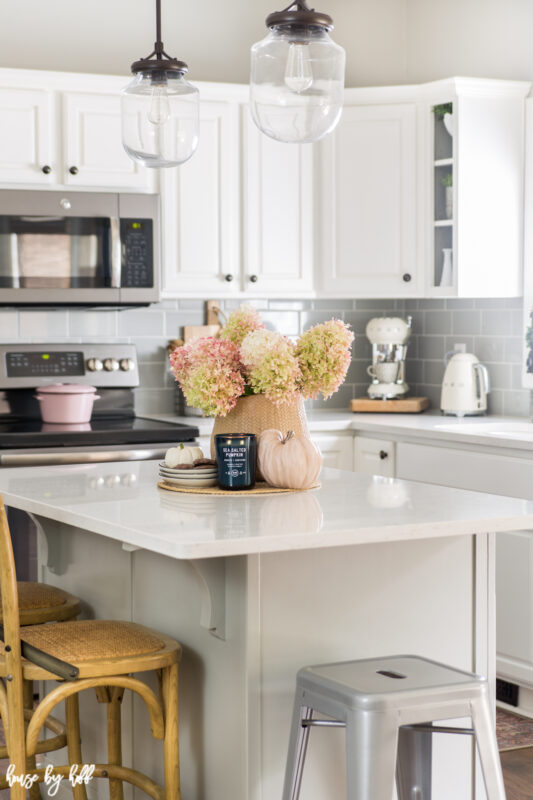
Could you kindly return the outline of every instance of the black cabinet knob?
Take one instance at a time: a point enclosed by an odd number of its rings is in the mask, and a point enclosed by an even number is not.
[[[256,283],[258,280],[258,276],[254,274],[253,274],[249,276],[249,281],[253,283]]]
[[[229,273],[225,275],[225,279],[228,283],[229,282],[233,281],[234,277],[232,274]]]
[[[379,456],[381,460],[384,460],[389,457],[387,451],[382,450],[379,452]]]
[[[79,170],[78,169],[76,166],[71,166],[69,169],[70,174],[75,175],[77,175]]]
[[[403,276],[403,281],[406,282],[410,282],[412,278],[411,274],[407,273],[406,272]]]
[[[51,173],[52,169],[49,165],[46,165],[42,167],[42,172],[47,175]]]

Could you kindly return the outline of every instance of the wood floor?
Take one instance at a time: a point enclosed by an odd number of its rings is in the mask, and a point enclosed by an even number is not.
[[[513,750],[504,751],[500,753],[507,796],[507,800],[533,800],[533,747],[529,747]]]

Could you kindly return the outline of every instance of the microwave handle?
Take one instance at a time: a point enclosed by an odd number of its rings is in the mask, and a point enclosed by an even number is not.
[[[111,287],[116,288],[120,288],[121,282],[121,250],[120,227],[120,219],[117,217],[111,217],[110,220],[111,246]]]

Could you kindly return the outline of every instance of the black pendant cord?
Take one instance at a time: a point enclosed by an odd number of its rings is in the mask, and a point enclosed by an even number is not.
[[[21,639],[21,653],[24,658],[50,672],[67,681],[73,681],[77,679],[79,674],[79,669],[75,666],[67,662],[63,661],[48,653],[37,648]],[[0,624],[0,639],[5,642],[4,628]],[[6,645],[6,648],[10,645]]]
[[[162,41],[161,8],[161,0],[156,0],[156,40],[152,52],[147,56],[138,60],[131,65],[131,69],[133,73],[144,72],[144,71],[153,73],[172,72],[184,75],[188,70],[187,64],[169,55],[164,49],[164,45]]]

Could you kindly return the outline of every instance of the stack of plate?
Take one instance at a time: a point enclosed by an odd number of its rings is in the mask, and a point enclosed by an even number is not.
[[[168,468],[164,462],[159,462],[159,473],[161,480],[168,484],[193,488],[204,488],[218,485],[218,470],[216,465],[192,469]]]

